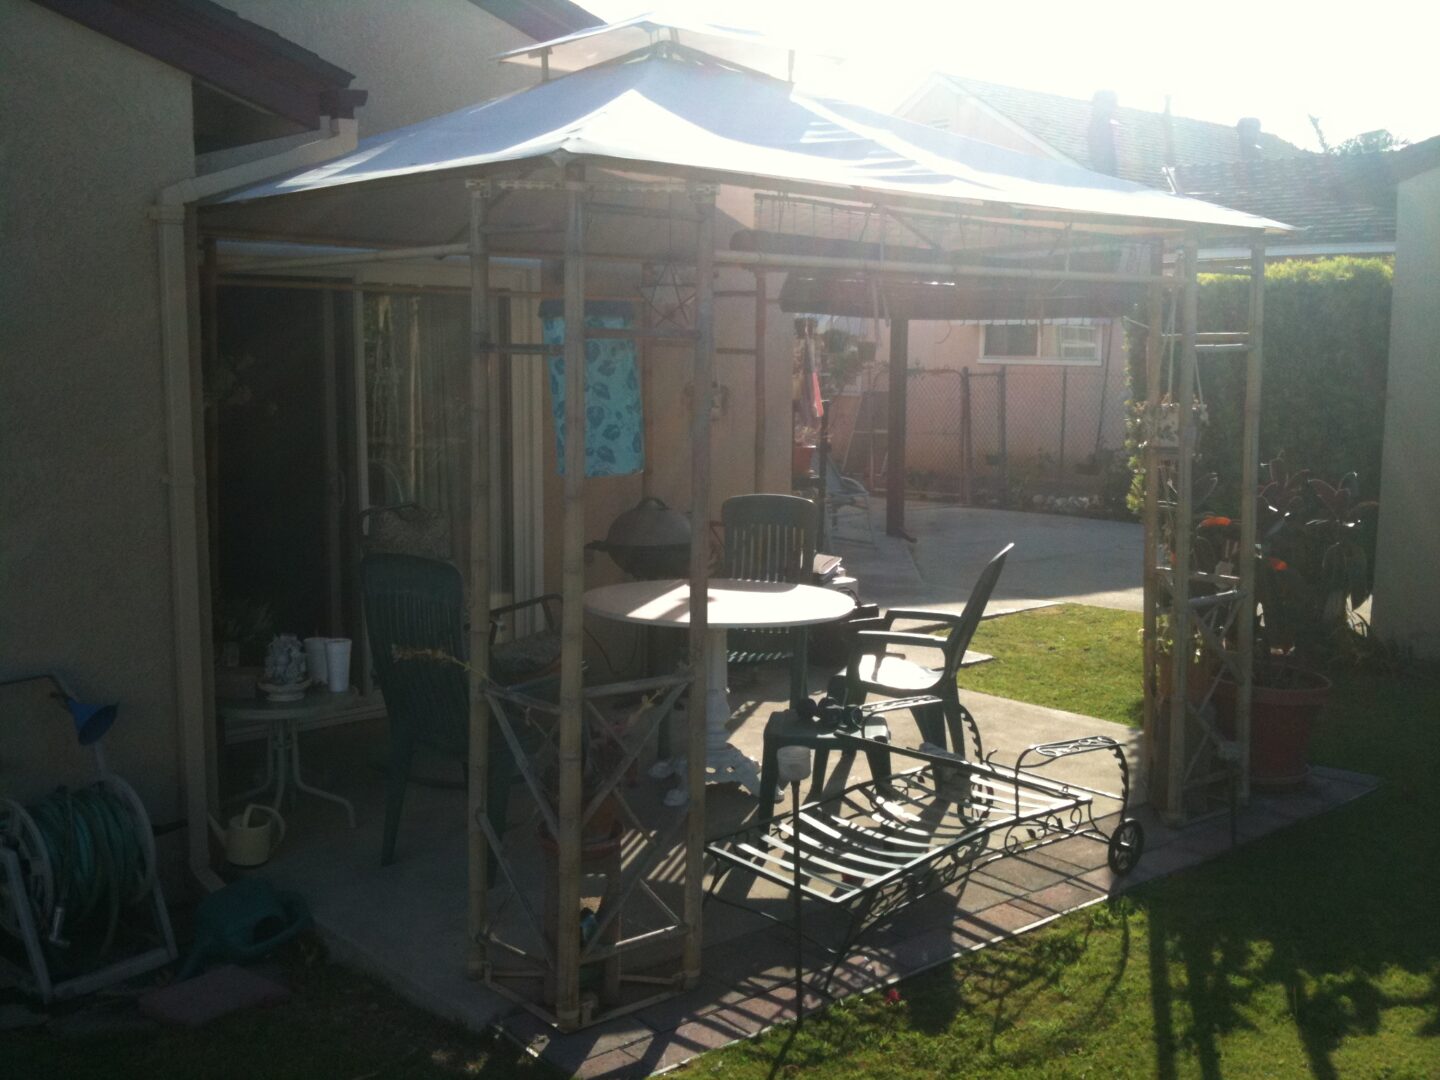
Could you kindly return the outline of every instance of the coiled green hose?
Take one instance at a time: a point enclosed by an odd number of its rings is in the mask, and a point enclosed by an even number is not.
[[[145,895],[149,887],[146,855],[138,830],[140,826],[127,803],[101,783],[76,790],[61,788],[27,808],[39,831],[51,863],[54,885],[56,919],[48,929],[52,946],[87,952],[99,941],[93,955],[103,956],[112,946],[122,910]]]

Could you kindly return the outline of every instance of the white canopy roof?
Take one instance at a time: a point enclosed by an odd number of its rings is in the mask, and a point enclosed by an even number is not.
[[[631,171],[944,209],[982,208],[1044,220],[1047,214],[1093,216],[1097,225],[1146,222],[1169,228],[1195,226],[1208,230],[1289,230],[1280,223],[909,122],[845,102],[811,97],[784,81],[734,67],[682,46],[664,43],[617,61],[590,67],[500,98],[366,139],[354,152],[335,161],[231,195],[211,215],[217,226],[263,235],[383,243],[439,243],[453,240],[466,221],[463,191],[450,182],[456,174],[515,173],[522,162],[559,162],[582,156]],[[352,197],[303,199],[328,191]]]

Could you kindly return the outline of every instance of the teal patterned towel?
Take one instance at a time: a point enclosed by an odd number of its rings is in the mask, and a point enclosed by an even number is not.
[[[642,401],[633,340],[601,339],[586,342],[586,477],[599,477],[627,475],[642,472],[644,464],[644,437]],[[557,355],[549,358],[549,379],[560,475],[565,474],[565,397],[564,358]],[[630,305],[591,301],[585,305],[587,327],[617,329],[631,325],[633,313]],[[544,343],[557,345],[564,341],[564,321],[555,302],[548,301],[541,306]]]

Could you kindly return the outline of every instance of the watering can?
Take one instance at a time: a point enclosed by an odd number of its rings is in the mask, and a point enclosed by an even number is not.
[[[210,828],[223,848],[227,861],[236,866],[251,867],[264,864],[285,836],[286,824],[277,809],[260,804],[249,804],[243,813],[230,818],[228,829],[224,829],[213,816],[209,818]],[[273,825],[278,825],[279,835],[272,840]],[[257,811],[260,819],[254,820]]]
[[[228,885],[204,898],[196,908],[194,944],[177,978],[183,980],[201,971],[212,959],[241,964],[261,959],[311,926],[312,916],[303,898],[298,893],[277,891],[266,880],[247,878]]]

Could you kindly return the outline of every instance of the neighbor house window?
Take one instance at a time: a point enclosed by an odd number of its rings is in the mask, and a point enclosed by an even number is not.
[[[984,357],[989,358],[1037,358],[1039,354],[1040,324],[1036,323],[992,323],[984,326]]]
[[[982,362],[992,363],[1056,365],[1097,365],[1101,362],[1103,346],[1103,328],[1101,324],[1080,320],[1062,322],[1008,321],[985,323],[982,327]]]
[[[1100,327],[1093,325],[1059,325],[1055,327],[1059,359],[1065,362],[1080,363],[1098,363],[1101,358],[1101,342]]]

